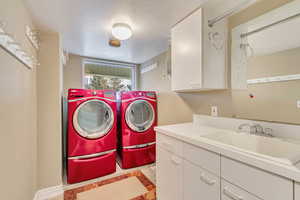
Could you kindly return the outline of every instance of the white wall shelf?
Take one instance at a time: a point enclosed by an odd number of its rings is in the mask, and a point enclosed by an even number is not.
[[[38,33],[38,32],[34,30],[29,26],[26,26],[26,35],[28,39],[34,48],[38,50],[39,49],[39,45],[38,36],[37,37]]]
[[[300,74],[295,74],[291,75],[286,75],[280,76],[266,77],[254,79],[251,79],[247,80],[247,84],[256,84],[263,83],[280,82],[287,81],[300,80]]]
[[[8,33],[4,30],[4,23],[2,22],[0,22],[0,47],[6,51],[15,58],[27,67],[27,68],[31,69],[36,65],[38,65],[38,63],[35,57],[26,52],[22,47],[20,43],[18,43],[12,35]]]

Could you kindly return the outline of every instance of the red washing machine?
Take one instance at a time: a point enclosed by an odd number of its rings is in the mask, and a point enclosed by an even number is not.
[[[106,90],[94,90],[74,89],[70,89],[68,95],[68,122],[67,145],[67,182],[70,184],[79,182],[95,178],[112,173],[116,171],[116,140],[117,122],[116,109],[116,96],[114,91]]]
[[[120,94],[119,113],[120,122],[119,137],[119,147],[120,163],[121,167],[125,169],[130,168],[136,167],[155,162],[155,148],[156,136],[154,128],[157,124],[157,107],[156,96],[155,92],[139,91],[131,91],[129,92],[123,92]]]

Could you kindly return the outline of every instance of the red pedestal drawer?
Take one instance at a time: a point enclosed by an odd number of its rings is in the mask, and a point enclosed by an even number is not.
[[[136,167],[148,164],[155,162],[156,157],[155,153],[156,149],[155,144],[142,148],[130,149],[122,149],[121,154],[121,167],[125,169],[130,168]]]
[[[113,152],[108,154],[107,154],[97,157],[82,159],[70,159],[69,158],[68,163],[67,182],[70,184],[88,180],[96,178],[112,173],[116,171],[116,154],[117,153]]]

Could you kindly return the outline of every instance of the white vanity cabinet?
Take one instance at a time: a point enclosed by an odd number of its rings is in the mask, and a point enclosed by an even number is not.
[[[179,140],[157,133],[157,159],[156,163],[157,191],[157,200],[195,200],[199,199],[216,200],[220,200],[220,177],[218,176],[220,169],[220,156],[211,152],[205,150],[185,143]]]
[[[212,11],[210,9],[200,8],[174,26],[171,31],[172,55],[172,90],[177,92],[200,91],[205,90],[224,89],[226,88],[225,79],[225,56],[227,28],[226,22],[221,22],[213,27],[208,27],[208,20],[214,16]]]
[[[158,200],[196,200],[200,199],[209,200],[300,200],[300,184],[294,183],[293,181],[277,175],[243,163],[197,146],[192,145],[180,140],[176,139],[157,132],[157,197]]]

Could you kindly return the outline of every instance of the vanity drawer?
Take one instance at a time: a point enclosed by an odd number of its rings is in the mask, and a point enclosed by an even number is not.
[[[157,131],[156,141],[159,148],[162,148],[178,156],[181,156],[182,158],[183,150],[183,142],[180,141],[171,137],[161,134],[158,132]]]
[[[222,180],[221,183],[221,200],[262,200],[244,190],[233,185],[229,183],[224,180]]]
[[[237,161],[236,161],[223,157],[221,159],[221,171],[222,177],[233,184],[238,186],[249,192],[262,199],[269,200],[293,200],[293,182],[290,180],[284,178],[250,166]]]
[[[221,157],[220,155],[192,145],[184,143],[183,150],[183,155],[184,159],[185,159],[196,165],[197,165],[218,176],[220,176],[220,163]]]

